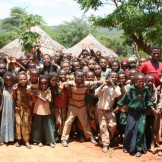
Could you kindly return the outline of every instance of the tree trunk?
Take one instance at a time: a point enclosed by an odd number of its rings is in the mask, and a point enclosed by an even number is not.
[[[150,55],[150,47],[145,43],[144,42],[142,39],[138,39],[134,34],[129,34],[130,37],[134,42],[137,46],[139,48],[145,52],[146,53]]]

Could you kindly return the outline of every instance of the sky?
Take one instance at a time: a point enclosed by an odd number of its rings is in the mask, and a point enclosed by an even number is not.
[[[20,7],[25,8],[28,13],[37,14],[43,17],[43,18],[47,24],[48,25],[52,26],[53,25],[59,25],[66,21],[70,22],[74,17],[78,17],[78,18],[83,16],[84,13],[85,12],[80,9],[80,5],[78,4],[73,0],[0,0],[0,19],[2,19],[10,16],[10,9],[14,7]],[[104,6],[99,8],[97,11],[91,10],[89,11],[85,14],[87,17],[93,14],[95,15],[104,16],[112,12],[115,8],[113,5],[104,5]]]

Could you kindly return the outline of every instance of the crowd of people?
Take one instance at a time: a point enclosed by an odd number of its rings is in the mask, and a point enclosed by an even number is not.
[[[69,137],[73,140],[76,135],[81,142],[88,140],[95,145],[99,144],[102,145],[102,151],[106,153],[109,149],[117,144],[123,144],[123,152],[133,154],[138,157],[149,150],[155,154],[155,147],[160,146],[161,132],[160,124],[162,108],[162,63],[159,61],[160,57],[160,47],[153,47],[149,50],[151,54],[149,58],[141,57],[139,58],[133,57],[120,60],[112,55],[104,57],[100,51],[94,51],[91,44],[88,51],[85,47],[77,58],[68,53],[56,52],[53,58],[47,54],[42,54],[39,47],[35,51],[35,53],[21,56],[18,61],[14,58],[8,57],[2,52],[0,56],[0,109],[1,113],[0,134],[0,144],[16,142],[14,146],[19,147],[24,143],[28,149],[32,149],[31,143],[37,143],[40,148],[45,144],[54,148],[56,143],[60,141],[64,147],[68,146]],[[157,154],[162,157],[162,152],[160,149]]]

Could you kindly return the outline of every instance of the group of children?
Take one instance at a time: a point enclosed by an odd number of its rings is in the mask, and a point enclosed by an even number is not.
[[[67,147],[69,138],[77,134],[81,142],[85,141],[85,138],[95,145],[102,144],[102,151],[107,152],[110,146],[122,142],[124,153],[134,153],[138,157],[149,149],[153,152],[156,145],[159,145],[160,139],[160,126],[160,122],[162,105],[162,97],[161,88],[157,89],[154,84],[154,75],[150,72],[145,75],[140,72],[144,63],[148,60],[143,57],[138,60],[135,58],[125,59],[121,61],[111,55],[107,57],[103,57],[100,51],[94,52],[92,45],[88,51],[84,48],[80,55],[76,58],[69,54],[57,52],[52,60],[48,54],[43,55],[38,64],[34,54],[30,54],[21,56],[18,63],[14,58],[9,59],[5,54],[1,54],[0,61],[0,85],[1,95],[0,99],[1,104],[0,108],[1,114],[0,139],[1,144],[16,141],[15,146],[18,147],[23,143],[30,149],[32,148],[30,142],[35,142],[41,147],[45,144],[55,147],[56,142],[60,140],[63,146]],[[36,49],[36,55],[40,54],[40,50]],[[162,155],[160,150],[158,155]],[[160,80],[160,74],[158,79]]]

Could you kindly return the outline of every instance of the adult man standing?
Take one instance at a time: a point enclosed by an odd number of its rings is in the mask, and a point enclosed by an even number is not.
[[[160,55],[160,48],[158,47],[152,47],[151,50],[151,56],[150,60],[149,60],[142,64],[141,68],[140,66],[140,71],[146,75],[147,74],[153,74],[154,78],[154,83],[156,87],[160,85],[160,77],[162,73],[162,64],[160,61],[159,63]]]

